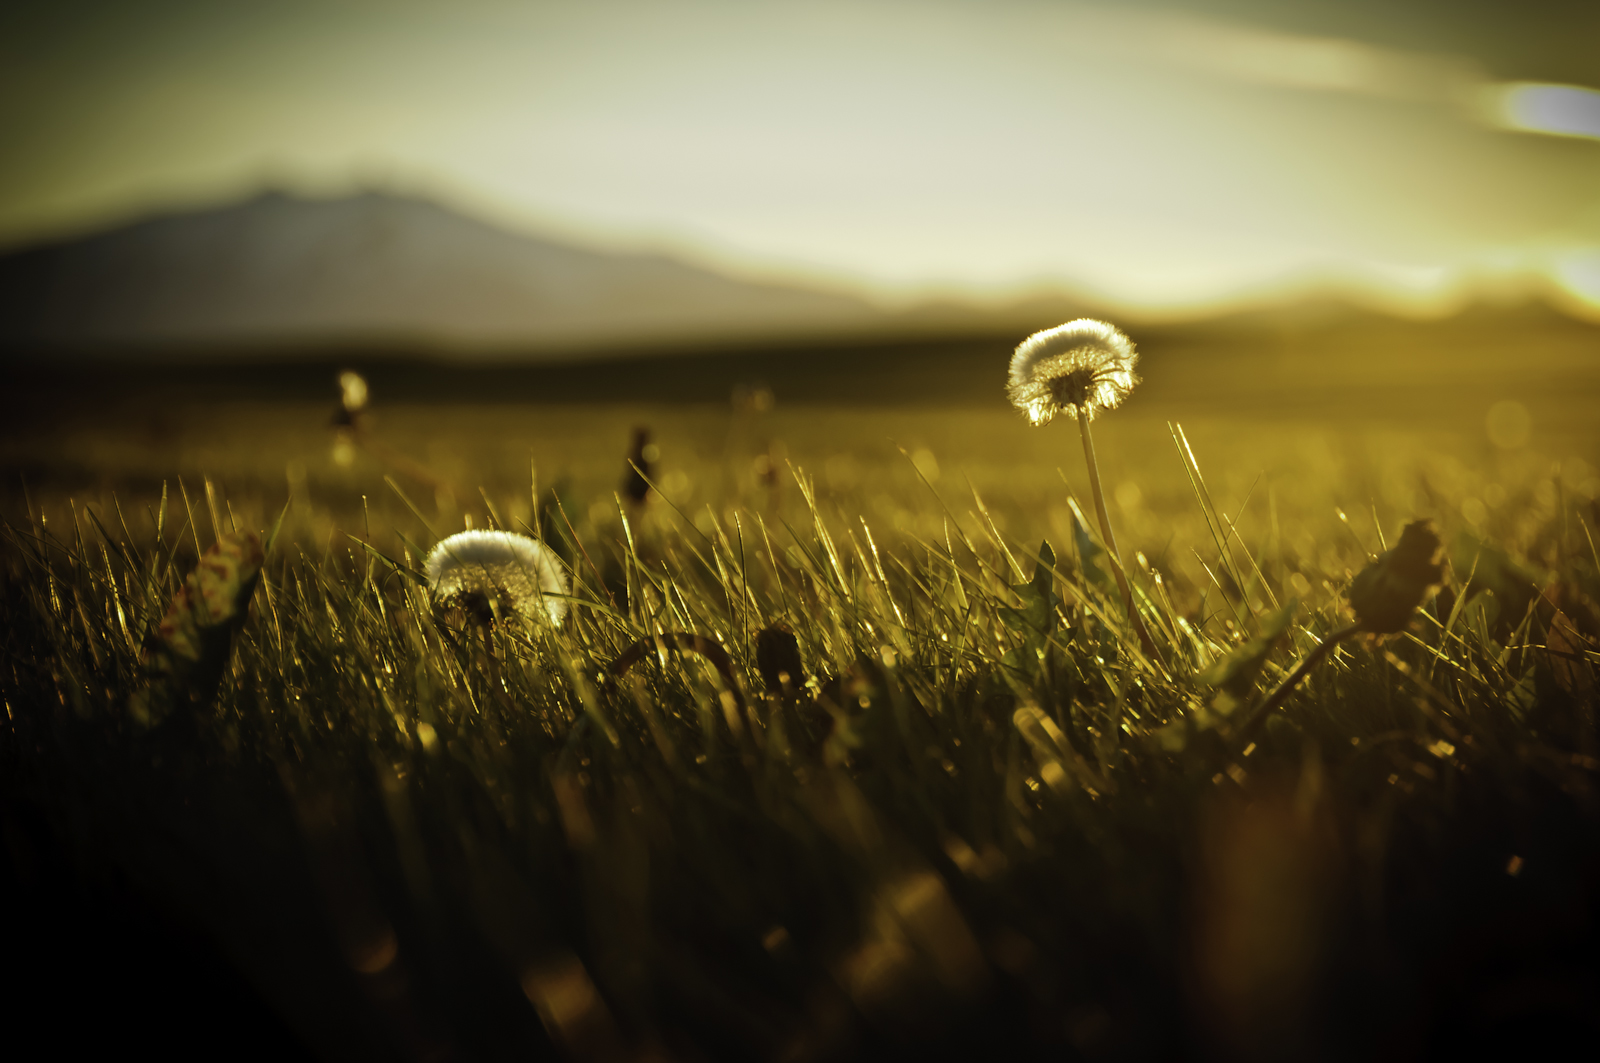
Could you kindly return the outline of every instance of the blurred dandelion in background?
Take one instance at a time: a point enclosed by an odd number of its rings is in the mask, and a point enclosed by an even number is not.
[[[542,606],[553,624],[560,625],[568,607],[563,597],[545,597],[549,595],[568,595],[568,586],[559,562],[553,552],[540,541],[521,534],[490,530],[471,530],[452,535],[435,546],[426,560],[425,570],[433,600],[437,606],[462,608],[482,622],[515,613],[530,622]]]
[[[751,384],[739,383],[734,386],[731,397],[731,402],[736,413],[768,413],[775,407],[775,396],[773,390],[765,384]]]
[[[329,422],[334,434],[331,459],[338,468],[348,469],[354,465],[359,448],[389,468],[434,489],[442,510],[453,506],[454,490],[444,481],[416,461],[380,441],[372,432],[374,419],[369,409],[370,395],[368,383],[361,374],[352,370],[339,372],[337,379],[340,395],[339,401]]]
[[[338,379],[341,391],[341,407],[353,417],[365,409],[368,399],[368,390],[366,381],[360,374],[353,371],[345,371],[340,374]]]
[[[368,386],[363,376],[347,369],[339,374],[340,401],[329,421],[334,430],[334,442],[331,456],[334,464],[346,469],[354,463],[357,436],[368,400]]]

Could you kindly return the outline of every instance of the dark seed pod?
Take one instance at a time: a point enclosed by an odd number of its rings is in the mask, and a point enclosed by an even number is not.
[[[1430,521],[1415,521],[1405,527],[1397,544],[1355,576],[1348,593],[1349,601],[1363,630],[1377,634],[1392,634],[1402,630],[1425,599],[1430,589],[1442,581],[1443,565],[1440,559],[1442,544]]]
[[[803,669],[796,637],[786,625],[774,624],[760,631],[756,640],[757,667],[768,689],[775,694],[792,693],[804,684],[806,677]]]
[[[627,466],[624,473],[622,493],[629,501],[637,505],[643,503],[651,490],[650,481],[654,474],[651,456],[654,450],[650,440],[650,432],[648,428],[641,426],[635,428]]]

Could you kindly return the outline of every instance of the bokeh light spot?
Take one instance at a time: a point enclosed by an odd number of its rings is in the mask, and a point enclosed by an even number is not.
[[[1520,448],[1528,443],[1532,426],[1530,414],[1523,404],[1514,400],[1503,400],[1490,407],[1486,420],[1486,427],[1491,442],[1500,449],[1511,450]]]

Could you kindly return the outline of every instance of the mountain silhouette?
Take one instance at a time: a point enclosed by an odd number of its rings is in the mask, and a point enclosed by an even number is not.
[[[871,328],[882,316],[868,303],[847,295],[738,280],[664,256],[600,252],[507,231],[424,200],[373,191],[345,198],[312,200],[273,192],[220,208],[157,216],[86,237],[0,254],[0,344],[15,347],[255,349],[277,345],[375,344],[528,354],[589,348],[731,341],[774,336],[818,336]]]

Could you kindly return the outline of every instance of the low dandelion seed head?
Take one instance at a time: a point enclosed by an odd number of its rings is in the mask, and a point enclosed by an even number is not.
[[[536,538],[504,531],[472,530],[451,535],[435,546],[426,559],[425,572],[436,605],[473,607],[474,603],[495,602],[502,616],[513,612],[530,621],[542,607],[554,625],[562,623],[568,605],[564,599],[545,595],[567,595],[568,586],[561,564],[552,551]]]
[[[1047,423],[1059,414],[1076,416],[1080,408],[1088,418],[1120,404],[1140,380],[1135,371],[1137,353],[1131,340],[1112,324],[1085,317],[1032,335],[1016,348],[1011,361],[1008,388],[1009,398],[1036,426]]]

